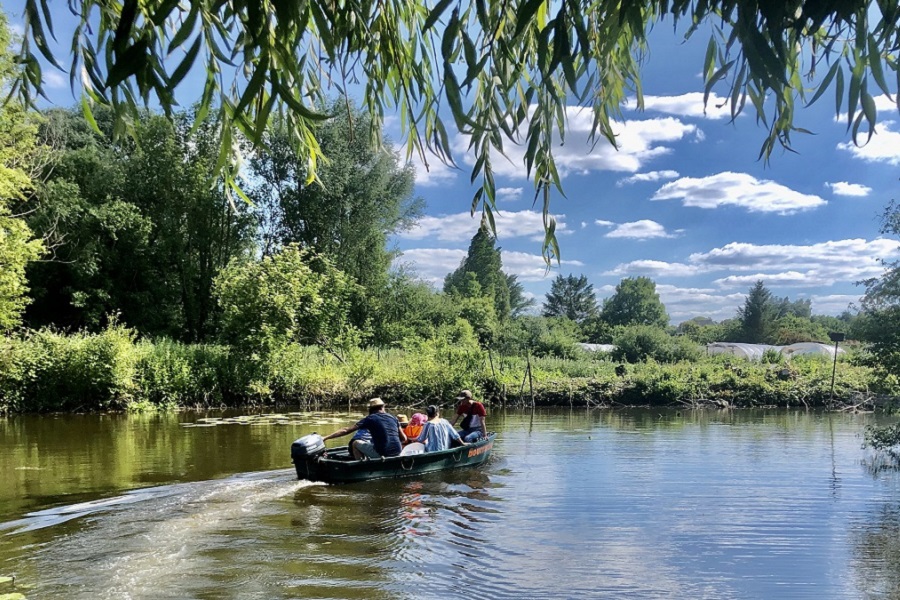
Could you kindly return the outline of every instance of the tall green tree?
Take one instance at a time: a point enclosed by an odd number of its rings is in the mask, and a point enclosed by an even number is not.
[[[119,313],[120,320],[148,335],[164,335],[188,341],[201,341],[214,330],[215,308],[212,296],[212,280],[233,257],[248,254],[252,229],[247,205],[229,203],[220,179],[214,186],[216,126],[206,121],[192,131],[193,114],[183,112],[174,122],[145,112],[134,125],[136,142],[126,138],[114,143],[110,137],[96,134],[79,111],[52,111],[48,113],[42,135],[56,146],[56,158],[47,170],[46,183],[38,189],[28,222],[48,241],[52,256],[31,268],[28,275],[34,286],[35,302],[26,315],[30,325],[100,328],[108,315]],[[112,116],[107,111],[98,122],[101,129],[111,134]]]
[[[853,323],[851,331],[854,337],[864,342],[869,356],[869,363],[879,375],[895,381],[900,378],[900,260],[884,261],[885,271],[880,277],[871,278],[863,282],[866,289],[862,304],[862,309]],[[894,237],[900,237],[900,203],[892,200],[881,215],[881,233]]]
[[[381,140],[381,129],[373,130],[372,118],[353,108],[348,114],[332,108],[338,115],[316,126],[314,132],[329,160],[314,171],[320,182],[311,179],[312,167],[303,155],[297,155],[284,120],[276,120],[266,135],[266,149],[256,153],[250,163],[252,173],[259,184],[253,187],[251,194],[260,210],[262,252],[269,255],[288,243],[298,243],[330,258],[338,268],[375,294],[386,284],[390,265],[397,253],[388,248],[388,237],[412,226],[421,214],[424,204],[422,199],[413,196],[414,170],[410,164],[401,164],[397,153]],[[378,137],[378,149],[374,151],[370,141],[372,134]]]
[[[668,317],[665,307],[661,301],[654,281],[646,277],[624,278],[616,287],[614,294],[603,302],[600,318],[610,325],[648,325],[656,327],[665,327],[668,323]]]
[[[471,136],[472,180],[480,183],[473,202],[491,211],[496,196],[492,158],[506,146],[525,142],[524,168],[544,196],[547,253],[555,254],[555,224],[549,213],[551,187],[561,187],[553,152],[566,132],[566,105],[573,100],[591,105],[592,137],[617,145],[612,123],[628,93],[642,103],[640,64],[658,24],[686,23],[687,36],[712,29],[703,65],[698,65],[708,93],[717,90],[727,99],[733,118],[750,106],[767,130],[760,154],[768,158],[779,144],[790,148],[797,106],[817,100],[834,84],[838,113],[845,111],[853,139],[871,137],[877,117],[872,91],[892,94],[885,71],[898,71],[895,55],[900,33],[896,2],[866,0],[831,2],[760,2],[753,0],[639,0],[620,2],[565,0],[556,3],[530,0],[470,3],[337,3],[321,0],[300,4],[235,0],[192,0],[186,3],[103,0],[74,0],[68,5],[76,20],[68,57],[58,62],[83,75],[72,80],[82,87],[87,103],[109,103],[117,108],[121,130],[140,102],[157,101],[168,114],[176,105],[177,89],[188,84],[202,88],[202,114],[216,110],[221,120],[221,164],[232,180],[239,174],[240,156],[233,143],[235,128],[261,146],[270,114],[285,113],[292,144],[309,165],[323,165],[316,127],[326,95],[360,90],[366,110],[379,130],[384,113],[399,112],[405,147],[426,157],[426,149],[449,162],[454,148],[442,116],[451,115],[457,127]],[[49,36],[56,14],[49,0],[27,2],[24,41],[19,60],[26,66],[20,91],[29,100],[44,89],[40,54],[52,58]],[[206,71],[203,86],[187,74]]]
[[[234,258],[249,257],[252,246],[253,221],[247,205],[229,201],[221,180],[213,177],[217,154],[216,139],[217,124],[205,120],[192,129],[193,114],[181,112],[172,123],[158,115],[147,116],[138,123],[137,134],[139,142],[125,164],[126,201],[138,208],[153,224],[149,237],[148,278],[157,291],[153,294],[172,316],[171,326],[144,315],[143,320],[152,331],[165,333],[193,342],[209,339],[215,328],[216,310],[213,295],[213,282],[218,274]]]
[[[491,299],[497,316],[502,321],[511,315],[509,280],[502,270],[501,251],[496,246],[496,240],[484,223],[471,240],[466,256],[457,269],[445,276],[444,293],[465,297],[485,296]]]
[[[0,331],[13,329],[19,325],[22,313],[29,301],[27,294],[26,268],[29,263],[39,258],[43,250],[41,241],[36,239],[20,212],[24,201],[33,188],[32,169],[40,151],[37,139],[37,121],[17,102],[7,102],[0,105]],[[9,48],[10,36],[5,15],[0,11],[0,90],[6,96],[15,73],[15,68]]]
[[[593,288],[584,275],[578,276],[571,275],[565,276],[559,274],[554,280],[544,302],[542,313],[544,317],[565,317],[580,324],[590,318],[598,315],[599,310]]]
[[[772,343],[779,311],[779,305],[773,297],[771,292],[765,286],[763,281],[758,280],[750,290],[743,306],[738,309],[737,317],[740,322],[743,342],[760,344],[767,343]]]

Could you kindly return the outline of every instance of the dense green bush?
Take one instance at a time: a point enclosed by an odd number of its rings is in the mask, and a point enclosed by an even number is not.
[[[693,360],[698,359],[701,353],[698,345],[686,337],[674,337],[667,334],[662,328],[646,325],[636,325],[622,328],[615,337],[614,342],[616,347],[612,352],[612,357],[616,360],[634,363],[650,359],[665,363],[672,363],[684,360]]]

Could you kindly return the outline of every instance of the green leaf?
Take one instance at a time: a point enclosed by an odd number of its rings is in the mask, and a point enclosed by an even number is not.
[[[451,64],[445,61],[444,68],[444,80],[445,94],[458,128],[462,131],[467,129],[468,119],[463,106],[460,88]]]
[[[860,91],[862,79],[856,68],[851,71],[851,76],[848,99],[848,130],[850,127],[859,102]]]
[[[146,40],[140,39],[118,56],[109,71],[105,85],[109,88],[115,87],[122,83],[126,78],[137,73],[146,63],[148,45]]]
[[[164,25],[166,20],[171,13],[179,4],[181,0],[164,0],[153,14],[150,18],[151,22],[158,27]]]
[[[714,85],[720,80],[725,77],[735,61],[733,60],[724,65],[710,77],[705,86],[704,95],[704,109],[708,103],[708,99]]]
[[[530,23],[540,7],[547,0],[528,0],[521,6],[516,14],[516,28],[512,39],[516,40]]]
[[[715,67],[715,60],[717,47],[714,36],[710,36],[704,61],[703,71],[704,77],[707,81],[711,77]]]
[[[288,104],[289,108],[305,119],[316,121],[326,121],[331,115],[317,112],[303,105],[292,93],[292,91],[282,84],[278,88],[279,96]]]
[[[93,114],[93,112],[88,96],[83,94],[81,101],[83,115],[93,131],[99,135],[102,135],[98,125]]]
[[[813,97],[805,106],[810,106],[823,95],[830,85],[832,80],[837,72],[837,71],[841,62],[836,60],[832,65],[819,85],[817,90]]]
[[[202,36],[198,35],[196,39],[184,58],[172,73],[169,84],[174,89],[181,82],[195,62],[201,46],[202,40]]]
[[[484,211],[487,217],[488,222],[491,232],[496,236],[497,231],[496,224],[491,204],[485,203],[484,206]]]
[[[235,113],[242,113],[252,100],[257,97],[267,79],[268,63],[268,55],[265,54],[260,57],[260,61],[255,66],[255,70],[244,91],[235,109]]]
[[[876,41],[874,35],[870,34],[868,38],[868,63],[874,79],[883,93],[890,97],[891,93],[888,88],[884,75],[882,63],[881,53]]]
[[[194,29],[199,12],[199,3],[191,3],[191,8],[181,27],[179,29],[171,41],[168,48],[168,53],[170,54],[184,43],[192,33]]]
[[[454,42],[459,30],[459,23],[458,10],[455,8],[451,15],[450,21],[449,21],[442,37],[442,44],[441,48],[442,56],[445,61],[450,61],[453,54]]]
[[[127,48],[131,35],[131,31],[136,19],[138,11],[138,0],[123,0],[122,6],[112,44],[114,50],[116,54],[122,54]]]
[[[836,116],[840,115],[844,91],[844,77],[842,69],[838,69],[836,76],[835,89],[835,96]]]
[[[25,5],[26,29],[30,26],[32,30],[32,36],[40,52],[48,62],[57,68],[62,69],[50,50],[43,32],[40,15],[38,14],[38,10],[34,0],[27,0]]]
[[[449,7],[453,0],[441,0],[429,14],[422,28],[423,33],[426,32],[433,27],[442,15],[445,10]]]
[[[874,133],[874,132],[877,121],[877,112],[874,98],[867,92],[863,92],[861,98],[862,109],[869,126],[869,141]]]

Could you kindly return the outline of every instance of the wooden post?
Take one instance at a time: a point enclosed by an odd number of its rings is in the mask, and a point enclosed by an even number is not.
[[[533,387],[532,368],[529,354],[527,358],[527,372],[529,384],[531,399],[531,404],[533,410],[535,406],[535,400]]]
[[[488,356],[493,378],[496,380],[496,373],[494,368],[494,364],[492,358],[492,353],[490,348],[488,348]]]

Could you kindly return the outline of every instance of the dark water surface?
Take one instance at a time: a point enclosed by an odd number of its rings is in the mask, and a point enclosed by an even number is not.
[[[354,420],[347,411],[294,417],[292,423],[182,428],[203,415],[15,417],[0,421],[0,576],[16,575],[16,587],[0,586],[0,594],[15,590],[31,598],[368,598],[900,598],[900,475],[891,471],[875,474],[861,445],[863,428],[873,416],[793,412],[675,412],[649,411],[582,411],[494,412],[488,422],[499,434],[491,462],[479,469],[438,473],[414,479],[334,486],[297,481],[289,460],[290,441],[312,431],[328,432]]]

